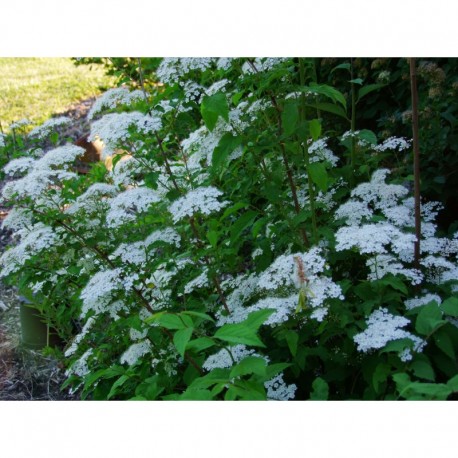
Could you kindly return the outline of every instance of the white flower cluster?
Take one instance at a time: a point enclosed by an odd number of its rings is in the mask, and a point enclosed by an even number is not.
[[[321,161],[329,163],[332,167],[336,166],[339,159],[334,154],[329,148],[327,144],[327,138],[323,138],[312,142],[308,148],[308,152],[310,156],[310,163]]]
[[[2,133],[0,133],[0,148],[2,148],[6,146],[5,141],[6,136]]]
[[[80,377],[84,377],[90,373],[90,370],[88,365],[88,361],[89,357],[93,355],[93,350],[94,349],[90,348],[77,360],[73,363],[71,367],[64,373],[68,377],[71,375],[76,375]]]
[[[231,314],[224,316],[221,312],[217,312],[219,326],[228,323],[236,323],[244,321],[250,313],[263,309],[273,309],[274,313],[266,320],[265,324],[272,326],[285,322],[294,314],[299,300],[299,290],[304,294],[306,305],[313,309],[311,317],[321,322],[327,313],[327,300],[334,298],[344,300],[341,288],[324,274],[326,269],[326,261],[321,255],[321,248],[315,247],[305,253],[287,254],[279,256],[265,271],[258,275],[242,276],[237,282],[232,282],[233,290],[227,297],[227,303]],[[246,303],[253,295],[267,292],[270,293],[274,292],[283,295],[280,297],[264,297],[248,307]]]
[[[121,355],[120,360],[121,364],[127,363],[130,367],[131,366],[138,362],[143,356],[151,351],[151,344],[149,340],[146,339],[142,341],[133,344]]]
[[[239,344],[228,348],[230,349],[223,348],[216,353],[208,357],[202,366],[205,370],[210,371],[216,368],[229,368],[238,363],[248,356],[254,356],[263,358],[268,363],[270,359],[266,356],[262,356],[258,354],[252,349],[247,349],[245,345]],[[281,373],[270,380],[264,383],[264,385],[267,391],[267,398],[271,400],[287,400],[294,399],[295,393],[297,386],[293,384],[291,385],[286,385],[283,379],[283,374]]]
[[[74,354],[78,349],[78,347],[81,342],[86,336],[89,332],[95,323],[96,321],[94,317],[90,317],[85,324],[82,329],[80,333],[76,335],[71,344],[66,350],[64,353],[64,357],[68,357]]]
[[[9,211],[8,215],[3,219],[1,226],[2,229],[9,229],[15,231],[23,230],[28,227],[32,229],[33,216],[29,209],[15,207]]]
[[[33,123],[29,120],[25,118],[18,121],[12,123],[9,127],[11,130],[18,129],[32,124]]]
[[[15,159],[11,160],[3,169],[5,174],[12,177],[17,174],[23,174],[29,170],[35,161],[33,158],[27,157],[22,157]]]
[[[404,303],[407,310],[410,310],[414,308],[422,306],[434,301],[435,302],[439,305],[443,302],[442,301],[440,297],[436,294],[427,293],[422,296],[406,300]]]
[[[113,185],[102,183],[94,183],[69,206],[65,211],[68,214],[75,214],[80,212],[84,212],[89,214],[97,212],[107,207],[109,202],[109,198],[116,196],[118,192],[117,188]]]
[[[62,169],[68,169],[74,162],[76,158],[84,153],[84,149],[73,145],[67,145],[51,150],[38,160],[33,160],[25,161],[21,159],[14,160],[4,168],[12,173],[28,167],[28,174],[16,181],[8,182],[3,189],[2,194],[6,200],[12,200],[16,197],[21,198],[29,197],[42,204],[49,206],[50,202],[45,202],[51,198],[40,200],[44,192],[52,188],[55,195],[54,201],[50,203],[55,203],[59,201],[58,193],[63,181],[77,178],[76,174]]]
[[[148,134],[160,130],[162,126],[161,118],[157,116],[145,115],[139,112],[135,111],[134,112],[112,113],[106,115],[91,124],[91,132],[88,140],[93,141],[98,138],[105,144],[108,149],[115,149],[118,145],[122,143],[126,144],[130,136],[129,129],[134,128],[141,133]]]
[[[195,278],[189,282],[185,285],[184,292],[185,294],[189,294],[196,289],[202,288],[208,286],[209,282],[208,273],[208,269],[209,268],[205,267],[200,275]]]
[[[383,348],[388,342],[405,338],[410,339],[413,343],[413,350],[417,352],[421,352],[427,342],[411,333],[402,329],[411,323],[407,318],[390,314],[386,308],[380,308],[372,313],[366,321],[367,325],[366,330],[354,336],[353,340],[357,345],[357,350],[366,353],[371,350]],[[411,351],[404,351],[400,353],[401,360],[406,361],[412,359]]]
[[[113,228],[118,227],[128,222],[133,221],[137,218],[138,214],[145,212],[151,204],[159,202],[161,199],[154,191],[146,187],[135,188],[129,189],[119,194],[110,201],[110,208],[107,214],[107,226]]]
[[[110,89],[97,99],[90,110],[87,116],[89,120],[93,119],[95,115],[101,112],[106,109],[113,109],[120,105],[130,105],[144,98],[144,93],[140,90],[135,90],[131,92],[125,87],[119,87]]]
[[[72,122],[72,118],[62,116],[61,117],[51,118],[43,123],[43,124],[33,129],[29,134],[30,137],[36,137],[42,140],[44,139],[54,131],[56,127],[60,127],[68,125]]]
[[[118,268],[99,271],[92,276],[80,295],[83,302],[81,317],[83,317],[91,310],[98,314],[108,311],[109,305],[116,290],[123,288],[123,285],[120,279],[122,272],[123,271]]]
[[[294,384],[286,385],[283,379],[283,375],[281,372],[272,379],[264,384],[267,391],[267,398],[270,400],[285,401],[290,400],[295,398],[295,393],[298,387]]]
[[[373,147],[374,151],[383,152],[387,150],[395,150],[402,151],[410,148],[411,141],[403,138],[390,137],[381,144]]]
[[[4,252],[0,258],[0,265],[2,269],[0,272],[0,278],[20,270],[29,259],[43,251],[58,245],[63,242],[58,237],[51,227],[38,223],[27,234],[20,243]]]
[[[214,187],[200,187],[189,192],[184,196],[178,199],[169,207],[169,211],[172,215],[174,223],[186,217],[190,217],[198,213],[206,215],[217,212],[229,204],[229,201],[218,202],[218,198],[224,194],[221,191]]]
[[[203,71],[210,67],[215,60],[214,58],[164,58],[156,71],[156,74],[160,82],[167,84],[174,84],[179,82],[186,75],[192,71],[196,70]]]
[[[255,68],[257,72],[268,71],[280,64],[288,60],[288,58],[256,58],[252,64],[245,62],[242,67],[242,72],[248,74],[255,73]]]
[[[421,205],[422,229],[421,253],[423,257],[421,263],[426,272],[426,277],[405,263],[412,263],[414,259],[414,246],[416,239],[413,230],[415,225],[414,212],[414,201],[412,197],[406,197],[408,190],[402,186],[386,184],[385,180],[389,170],[382,169],[375,172],[370,182],[361,184],[352,191],[352,198],[336,210],[334,218],[346,220],[347,226],[339,228],[336,234],[336,251],[356,248],[359,253],[371,255],[367,262],[370,272],[368,278],[372,280],[379,279],[389,273],[395,275],[402,274],[414,284],[419,284],[425,279],[430,282],[438,284],[458,279],[458,266],[446,258],[458,253],[458,245],[455,240],[435,237],[436,226],[433,222],[441,206],[436,202],[431,202]],[[372,222],[377,217],[379,222]]]

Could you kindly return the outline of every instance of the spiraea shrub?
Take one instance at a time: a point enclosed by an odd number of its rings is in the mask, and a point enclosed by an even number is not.
[[[64,387],[92,399],[253,399],[257,400],[352,399],[452,399],[458,390],[458,293],[458,235],[442,237],[435,223],[440,204],[422,201],[421,262],[414,261],[414,206],[409,175],[386,165],[390,159],[413,154],[409,138],[380,138],[377,132],[356,129],[344,93],[317,80],[313,60],[281,58],[168,58],[161,61],[152,79],[161,83],[133,90],[123,87],[107,91],[88,114],[91,121],[90,139],[101,139],[110,167],[98,162],[86,176],[75,173],[74,162],[85,150],[54,137],[56,147],[46,152],[24,151],[3,168],[11,179],[3,189],[3,200],[13,206],[3,225],[15,231],[17,241],[1,257],[1,277],[20,288],[67,343],[63,351],[68,377]],[[52,125],[35,128],[28,136],[54,136]],[[9,139],[0,137],[4,149]]]

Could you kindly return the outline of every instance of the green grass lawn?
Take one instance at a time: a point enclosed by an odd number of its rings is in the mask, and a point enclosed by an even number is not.
[[[63,112],[74,102],[96,96],[104,89],[113,86],[113,79],[105,75],[102,66],[91,65],[91,69],[86,65],[75,66],[70,58],[0,58],[0,121],[4,130],[11,122],[26,118],[38,124],[46,120],[53,114]]]

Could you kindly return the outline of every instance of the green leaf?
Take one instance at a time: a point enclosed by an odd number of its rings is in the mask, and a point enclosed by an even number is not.
[[[207,237],[211,244],[213,248],[216,248],[219,236],[219,234],[217,231],[211,230],[206,233]]]
[[[248,316],[242,323],[254,331],[257,331],[262,324],[276,311],[272,309],[263,309],[253,312],[251,312]]]
[[[328,189],[328,174],[326,168],[324,164],[319,162],[315,162],[308,165],[307,171],[312,181],[324,192]]]
[[[275,311],[271,309],[264,309],[262,310],[256,311],[249,314],[245,321],[235,324],[227,324],[223,326],[216,332],[214,337],[231,343],[252,345],[255,346],[266,347],[257,336],[256,333],[259,328],[268,318]]]
[[[220,219],[220,221],[224,220],[225,218],[238,211],[239,209],[248,207],[249,205],[248,203],[240,202],[238,202],[232,206],[228,207],[224,212]]]
[[[361,85],[363,84],[363,80],[360,78],[355,78],[357,79],[349,80],[349,84],[350,83]]]
[[[265,347],[261,340],[257,337],[256,332],[244,325],[245,324],[239,323],[241,324],[227,324],[223,326],[215,333],[214,337],[231,343],[238,344],[253,345],[251,346]]]
[[[330,73],[331,74],[335,71],[339,69],[344,69],[348,71],[352,70],[351,69],[351,64],[349,63],[342,63],[333,68]]]
[[[444,384],[425,383],[417,382],[413,382],[405,387],[400,393],[400,396],[407,399],[418,400],[425,399],[446,400],[448,396],[452,393],[452,389],[448,386]]]
[[[456,360],[456,355],[453,343],[449,335],[445,330],[445,328],[438,330],[433,336],[434,341],[438,348],[454,361]]]
[[[450,316],[457,317],[458,317],[458,298],[454,297],[451,297],[447,299],[441,304],[441,308],[444,313]]]
[[[257,211],[249,210],[240,217],[237,220],[230,228],[231,236],[231,240],[234,241],[239,238],[240,234],[248,227],[250,226],[258,215]]]
[[[363,129],[358,133],[358,137],[363,140],[364,140],[370,144],[375,145],[377,144],[377,137],[374,132],[370,131],[372,130]]]
[[[400,278],[393,275],[388,275],[379,281],[381,285],[389,286],[396,290],[400,291],[401,292],[406,295],[408,294],[408,290],[406,286],[402,280]]]
[[[293,101],[285,103],[281,116],[282,120],[283,132],[285,136],[291,135],[294,131],[297,125],[297,122],[299,118],[299,113],[297,103]]]
[[[262,376],[266,376],[266,362],[263,358],[259,357],[252,356],[248,356],[241,361],[235,366],[231,369],[230,378],[251,374],[256,374]]]
[[[358,98],[356,102],[357,103],[363,98],[370,93],[379,89],[385,86],[385,84],[370,84],[368,85],[363,87],[359,90],[358,94]]]
[[[206,337],[202,337],[190,341],[187,345],[187,350],[192,350],[198,352],[205,349],[209,348],[215,345],[215,341],[210,338]]]
[[[212,157],[212,165],[214,169],[218,170],[225,162],[228,157],[241,143],[241,137],[235,137],[230,133],[225,133],[221,138],[217,146],[214,150]]]
[[[447,386],[454,392],[458,392],[458,375],[457,375],[453,377],[447,382]]]
[[[277,364],[272,364],[267,367],[266,372],[266,380],[270,380],[271,379],[279,373],[283,371],[287,368],[291,366],[291,364],[289,363],[275,363]]]
[[[310,395],[310,399],[313,400],[327,400],[329,395],[329,387],[326,381],[319,377],[317,378],[316,378],[312,384],[312,391]]]
[[[156,319],[163,328],[170,329],[182,329],[186,328],[186,326],[183,322],[183,320],[177,315],[172,314],[174,313],[165,313],[161,312],[160,314],[158,313],[148,318],[152,319],[151,318],[156,315],[161,315],[156,318]]]
[[[334,114],[347,120],[348,120],[346,112],[341,106],[330,103],[324,102],[319,102],[315,104],[306,103],[305,105],[310,108],[316,109]]]
[[[314,92],[324,96],[328,98],[337,103],[341,104],[346,111],[346,101],[344,95],[339,91],[332,86],[324,85],[320,85],[315,83],[311,83],[309,87],[301,88],[301,90]]]
[[[313,140],[316,141],[320,137],[321,133],[321,124],[320,120],[316,119],[312,119],[314,120],[309,121],[309,130]]]
[[[202,401],[211,400],[213,399],[213,395],[211,391],[204,389],[189,389],[189,388],[180,396],[179,400],[191,400]]]
[[[387,378],[391,371],[391,367],[389,364],[385,363],[382,363],[378,364],[373,374],[372,379],[372,384],[374,388],[374,390],[378,393],[379,389],[379,385],[385,382]]]
[[[448,323],[442,319],[442,313],[439,307],[434,301],[423,306],[417,317],[415,328],[418,333],[424,335],[429,335],[431,334],[442,325]]]
[[[216,125],[219,116],[221,116],[224,120],[228,121],[229,108],[227,102],[226,96],[223,92],[219,92],[215,94],[210,96],[204,96],[201,105],[201,113],[204,120],[205,124],[210,131],[212,131]]]
[[[379,355],[387,352],[400,352],[406,349],[407,348],[412,348],[413,344],[412,340],[408,338],[403,338],[401,339],[397,339],[389,342],[379,351]]]
[[[215,322],[215,320],[210,316],[206,314],[201,312],[191,311],[184,311],[186,312],[181,312],[181,315],[188,315],[198,317],[203,319],[203,320]]]
[[[123,375],[117,380],[115,382],[112,386],[110,391],[107,397],[107,401],[108,400],[113,396],[116,394],[117,388],[123,385],[130,377],[126,375]]]
[[[431,381],[435,381],[435,375],[433,369],[429,363],[430,362],[420,360],[418,361],[414,361],[411,365],[413,372],[417,377]]]
[[[295,357],[297,353],[297,350],[299,337],[297,332],[290,330],[289,330],[285,332],[285,338],[292,356]]]
[[[177,349],[178,353],[183,357],[186,349],[186,347],[191,337],[194,330],[193,328],[186,328],[184,329],[178,330],[174,335],[173,340],[174,344]]]

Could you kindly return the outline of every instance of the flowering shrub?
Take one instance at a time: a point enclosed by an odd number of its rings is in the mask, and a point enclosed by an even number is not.
[[[372,131],[323,132],[324,120],[335,115],[347,120],[346,97],[335,88],[315,81],[312,63],[304,59],[173,59],[162,59],[155,76],[162,84],[143,91],[110,90],[97,101],[91,112],[91,138],[104,142],[104,155],[111,158],[110,171],[100,162],[85,177],[74,173],[74,162],[85,150],[68,144],[57,146],[40,157],[26,156],[12,160],[3,170],[14,179],[3,189],[3,199],[15,205],[3,224],[16,232],[18,242],[1,256],[1,275],[18,284],[68,342],[64,352],[68,378],[64,386],[96,399],[446,399],[458,390],[457,266],[458,234],[452,238],[438,237],[435,219],[440,206],[430,201],[422,204],[421,266],[414,265],[414,203],[404,177],[379,167],[379,154],[410,153],[410,143],[404,138],[391,138],[380,144]],[[52,133],[52,124],[48,124],[35,130],[40,138]]]

